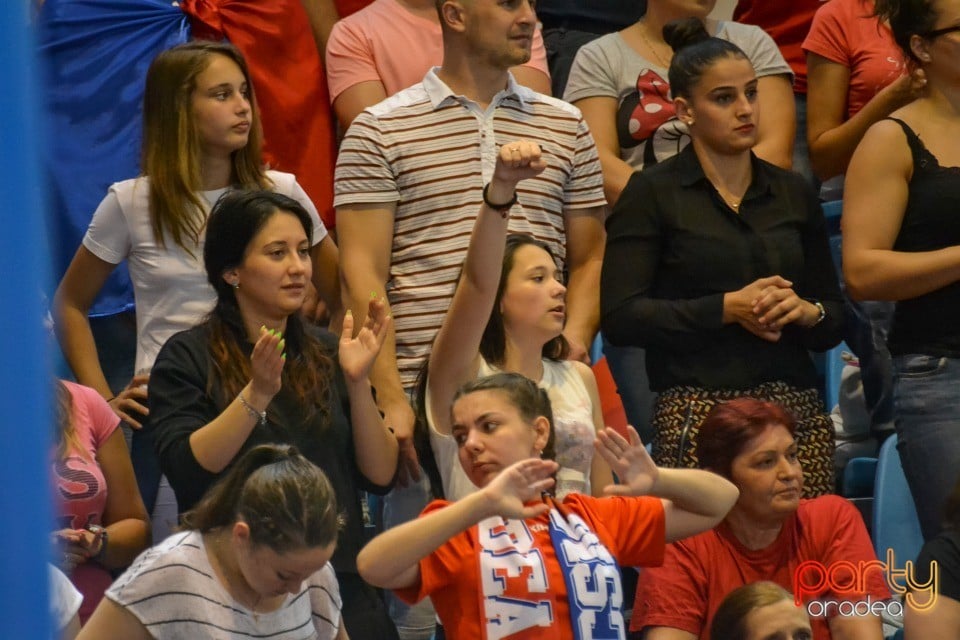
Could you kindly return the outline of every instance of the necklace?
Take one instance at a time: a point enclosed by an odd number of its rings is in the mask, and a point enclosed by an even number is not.
[[[640,30],[639,28],[641,38],[660,66],[668,69],[670,65],[670,59],[665,60],[654,46],[647,34],[647,24],[645,20],[641,20]]]
[[[742,198],[736,198],[728,191],[722,190],[716,185],[714,185],[715,190],[722,200],[735,212],[739,212],[739,208],[742,202]]]
[[[224,543],[221,536],[208,534],[209,536],[209,547],[213,552],[211,556],[215,563],[214,569],[222,576],[225,581],[223,585],[228,594],[243,606],[248,608],[249,612],[255,623],[259,623],[260,613],[258,609],[263,599],[263,595],[255,591],[256,597],[251,606],[247,604],[250,600],[240,587],[244,580],[242,573],[231,565],[225,558],[228,551],[222,547]]]

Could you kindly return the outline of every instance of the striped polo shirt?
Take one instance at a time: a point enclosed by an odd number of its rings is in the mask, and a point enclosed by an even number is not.
[[[601,168],[593,140],[578,108],[518,85],[510,76],[506,89],[497,94],[486,109],[451,90],[436,74],[436,68],[428,72],[423,81],[366,110],[354,120],[342,144],[335,174],[335,206],[396,204],[391,264],[386,290],[395,322],[397,363],[403,385],[410,388],[442,322],[456,286],[473,227],[482,202],[482,188],[492,178],[499,146],[522,138],[538,142],[548,168],[539,175],[518,183],[519,204],[511,208],[510,232],[531,234],[549,245],[561,267],[565,266],[565,213],[605,205]],[[337,214],[349,217],[349,210]]]

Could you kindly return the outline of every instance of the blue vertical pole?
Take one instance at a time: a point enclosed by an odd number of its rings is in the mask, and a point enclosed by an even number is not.
[[[44,237],[39,154],[42,138],[38,125],[33,35],[27,15],[29,0],[10,0],[0,3],[0,84],[0,167],[0,449],[0,524],[5,545],[0,557],[0,639],[49,639],[51,626],[48,616],[47,569],[51,526],[50,483],[46,461],[50,437],[48,367],[41,295],[48,272],[48,251]]]

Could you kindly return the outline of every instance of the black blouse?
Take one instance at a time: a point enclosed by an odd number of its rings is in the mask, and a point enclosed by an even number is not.
[[[212,396],[205,391],[212,367],[208,349],[209,342],[207,325],[203,324],[172,336],[160,351],[152,371],[149,383],[150,427],[154,429],[162,469],[175,492],[181,514],[193,507],[211,485],[228,472],[229,466],[217,475],[205,470],[196,459],[188,442],[191,434],[217,417],[234,398],[223,398],[216,386]],[[266,425],[257,424],[238,453],[237,458],[252,447],[268,443],[291,444],[326,474],[335,490],[340,510],[346,515],[346,525],[340,533],[332,563],[337,572],[356,573],[356,560],[363,538],[363,523],[358,488],[377,494],[384,494],[390,489],[370,482],[357,468],[352,433],[348,396],[342,372],[337,364],[326,423],[317,414],[305,422],[303,408],[292,391],[284,386],[268,406],[268,421]],[[331,357],[336,360],[338,342],[332,334],[318,331],[317,335]],[[245,343],[242,347],[246,356],[250,355],[253,345]]]
[[[823,351],[840,343],[842,327],[841,296],[828,242],[823,214],[814,193],[801,176],[752,157],[753,179],[737,213],[728,207],[707,179],[691,144],[676,156],[632,176],[607,222],[607,242],[601,278],[601,323],[605,337],[613,344],[646,347],[650,387],[658,392],[681,384],[714,389],[744,390],[765,382],[782,381],[803,389],[816,387],[816,373],[807,350]],[[788,324],[777,343],[766,342],[737,324],[722,324],[723,295],[774,274],[788,279],[800,297],[822,302],[827,318],[810,329]]]

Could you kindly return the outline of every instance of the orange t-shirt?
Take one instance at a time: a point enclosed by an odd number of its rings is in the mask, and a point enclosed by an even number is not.
[[[420,584],[395,591],[401,599],[411,603],[430,596],[449,640],[497,639],[509,636],[510,640],[574,640],[567,587],[549,532],[549,514],[534,519],[505,521],[498,517],[487,519],[452,538],[420,562]],[[662,563],[665,544],[665,519],[661,500],[653,498],[598,498],[571,493],[562,502],[565,511],[580,517],[621,566],[655,566]],[[610,601],[610,586],[603,581],[588,580],[582,581],[589,593],[580,594],[579,600],[586,610],[592,601],[603,607],[620,605]],[[446,507],[450,502],[439,500],[428,505],[423,514]]]

